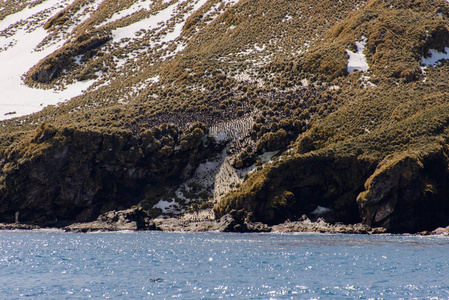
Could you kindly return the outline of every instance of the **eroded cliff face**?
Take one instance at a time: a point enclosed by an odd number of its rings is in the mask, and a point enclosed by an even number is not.
[[[156,205],[158,201],[162,188],[187,179],[202,159],[220,150],[220,146],[207,139],[207,129],[200,123],[183,132],[178,132],[176,128],[168,126],[157,127],[150,131],[142,132],[137,136],[125,131],[109,133],[66,128],[58,129],[42,126],[37,129],[34,137],[28,142],[14,147],[5,153],[0,160],[2,169],[0,185],[0,222],[14,222],[16,213],[19,212],[19,222],[32,223],[44,226],[55,226],[62,225],[75,221],[93,221],[99,214],[116,209],[124,209],[145,200]]]
[[[446,150],[443,146],[429,145],[428,152],[407,152],[388,156],[380,162],[367,161],[361,156],[353,155],[343,156],[324,151],[282,159],[248,180],[241,189],[228,195],[215,208],[216,214],[220,216],[237,209],[243,209],[253,213],[255,219],[271,224],[277,224],[289,220],[299,220],[304,214],[313,219],[322,218],[330,223],[341,222],[348,224],[362,223],[371,227],[383,227],[389,232],[401,233],[405,232],[414,233],[447,226],[449,222],[449,163]]]
[[[296,220],[305,214],[312,218],[324,217],[330,222],[357,223],[361,221],[357,205],[354,200],[363,189],[364,178],[368,176],[370,168],[367,163],[358,160],[356,155],[339,156],[329,152],[294,156],[283,158],[279,162],[274,162],[259,173],[249,178],[243,188],[222,199],[214,209],[219,217],[233,209],[238,209],[242,208],[253,213],[255,219],[271,224],[280,224],[288,219]]]
[[[363,222],[371,226],[379,226],[387,228],[392,232],[415,232],[443,227],[449,225],[449,203],[448,199],[449,193],[448,184],[449,180],[448,159],[446,153],[440,148],[427,155],[423,156],[415,153],[403,154],[396,157],[386,157],[379,165],[375,172],[367,179],[364,192],[360,193],[357,200]]]

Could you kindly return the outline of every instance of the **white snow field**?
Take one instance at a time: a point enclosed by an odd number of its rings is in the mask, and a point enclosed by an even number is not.
[[[78,82],[72,85],[68,85],[66,89],[61,91],[30,88],[23,83],[22,76],[32,67],[38,62],[54,51],[64,43],[63,40],[40,51],[36,51],[37,47],[49,33],[42,28],[48,18],[42,18],[38,15],[43,13],[50,18],[55,13],[73,2],[73,0],[68,1],[48,0],[31,8],[26,8],[23,10],[7,17],[0,22],[0,120],[8,119],[33,113],[41,110],[48,105],[53,105],[79,95],[94,82],[93,81],[83,82]],[[15,29],[11,25],[18,25]]]
[[[93,10],[97,9],[104,0],[96,0],[82,7],[76,14],[75,23],[47,43],[41,43],[52,34],[43,28],[47,20],[74,2],[74,0],[45,0],[31,8],[27,7],[16,13],[8,16],[0,21],[0,121],[26,115],[37,112],[49,105],[55,105],[80,95],[99,79],[77,82],[65,85],[64,89],[44,89],[32,88],[24,84],[23,77],[33,66],[62,46],[68,40],[72,39],[77,26],[89,18]],[[124,27],[118,27],[111,32],[113,38],[112,44],[118,43],[122,47],[126,45],[121,44],[122,39],[138,39],[135,33],[144,28],[146,30],[159,28],[164,29],[171,24],[175,26],[170,30],[166,30],[159,41],[152,44],[173,43],[180,37],[183,25],[190,14],[196,11],[208,1],[206,0],[181,0],[172,2],[168,7],[154,14],[150,17]],[[141,10],[149,10],[153,1],[149,0],[139,1],[122,11],[118,11],[110,18],[104,21],[102,25],[115,21]],[[165,56],[170,57],[183,50],[185,45],[181,41],[175,51]],[[178,12],[187,2],[190,6],[186,15],[179,16]],[[81,55],[74,59],[80,64]]]

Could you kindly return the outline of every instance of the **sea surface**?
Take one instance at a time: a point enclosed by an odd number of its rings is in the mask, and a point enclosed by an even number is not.
[[[79,234],[54,231],[0,231],[0,299],[9,299],[219,299],[223,298],[246,299],[425,299],[449,299],[449,238],[438,236],[376,235],[281,234],[183,233],[151,232],[126,232]]]

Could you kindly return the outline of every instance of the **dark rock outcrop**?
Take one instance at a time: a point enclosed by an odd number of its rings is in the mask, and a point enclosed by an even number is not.
[[[305,214],[311,217],[315,214],[320,218],[319,209],[326,208],[326,221],[332,222],[339,221],[348,224],[353,224],[361,221],[355,200],[357,196],[363,189],[363,183],[368,174],[363,161],[359,161],[356,156],[336,156],[330,153],[313,154],[286,158],[267,167],[250,177],[243,187],[223,198],[215,208],[216,215],[220,217],[234,210],[242,209],[253,214],[254,220],[272,225],[282,223],[288,219],[296,220]]]
[[[95,221],[86,223],[77,223],[64,227],[64,230],[71,232],[80,232],[103,231],[133,230],[161,230],[151,219],[146,211],[138,207],[134,207],[129,209],[120,211],[111,211],[101,215]]]
[[[16,223],[0,223],[0,230],[31,230],[40,229],[40,227],[35,225],[24,224]]]
[[[368,226],[385,228],[388,232],[403,233],[414,233],[426,230],[431,231],[438,227],[446,227],[449,223],[449,187],[447,183],[449,179],[448,158],[442,146],[428,149],[426,154],[410,152],[389,156],[377,164],[370,164],[355,156],[349,156],[309,154],[283,160],[249,179],[240,189],[224,198],[215,208],[217,215],[222,216],[232,211],[242,209],[253,214],[255,220],[274,225],[282,223],[287,220],[298,220],[303,214],[312,219],[320,218],[329,223],[357,224],[362,223]],[[240,230],[239,222],[229,224]]]
[[[219,231],[224,232],[241,232],[239,233],[248,232],[268,232],[272,230],[265,224],[258,222],[253,222],[253,218],[252,213],[248,213],[243,210],[232,210],[229,214],[222,216],[218,223],[220,223],[219,227]]]
[[[412,153],[401,155],[397,157],[388,157],[381,163],[376,171],[368,179],[365,184],[366,191],[360,193],[357,200],[364,223],[373,226],[379,226],[387,228],[391,232],[416,232],[426,230],[432,230],[437,227],[447,226],[449,222],[449,201],[448,203],[449,189],[446,183],[449,181],[448,158],[441,149],[424,157]]]
[[[75,222],[90,222],[106,211],[126,209],[144,200],[151,204],[156,204],[159,200],[164,187],[182,182],[181,176],[190,176],[189,172],[185,173],[184,169],[195,170],[201,160],[218,150],[201,140],[205,134],[203,127],[195,125],[184,137],[174,137],[165,135],[159,140],[152,136],[148,137],[144,132],[137,136],[127,131],[118,131],[114,133],[104,133],[92,131],[85,131],[65,128],[58,130],[46,127],[38,129],[34,138],[25,148],[17,148],[0,157],[0,222],[14,223],[16,211],[20,211],[20,222],[43,226],[60,227]],[[189,134],[191,130],[195,135]]]
[[[373,228],[365,224],[357,223],[359,224],[351,224],[347,225],[340,223],[331,224],[327,222],[320,218],[316,221],[311,221],[308,217],[304,215],[297,221],[293,222],[289,220],[281,224],[272,226],[272,230],[275,232],[306,232],[329,233],[352,234],[374,234],[385,233],[386,229],[381,227]]]

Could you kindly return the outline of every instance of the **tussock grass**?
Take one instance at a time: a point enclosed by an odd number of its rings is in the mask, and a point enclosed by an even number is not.
[[[411,153],[426,157],[437,150],[448,151],[448,129],[449,66],[447,62],[421,69],[421,58],[429,55],[430,48],[442,51],[449,45],[449,4],[442,0],[420,1],[360,1],[354,0],[330,1],[240,1],[234,6],[224,5],[220,0],[211,0],[193,14],[189,4],[180,6],[171,20],[159,30],[142,30],[135,38],[119,43],[111,43],[111,31],[132,24],[177,3],[155,1],[149,12],[140,12],[100,26],[117,10],[130,7],[132,1],[104,1],[88,20],[76,27],[73,39],[61,49],[37,64],[28,74],[29,85],[62,87],[69,82],[91,78],[99,79],[85,94],[60,105],[47,107],[37,114],[1,122],[0,146],[3,169],[9,172],[30,158],[44,155],[47,136],[59,137],[64,130],[84,131],[87,136],[122,135],[131,140],[150,140],[159,157],[166,158],[179,151],[192,151],[199,146],[199,139],[211,126],[231,120],[251,116],[255,122],[242,147],[235,152],[234,168],[245,168],[257,163],[259,155],[267,151],[280,151],[278,159],[257,168],[240,187],[221,200],[215,211],[220,215],[236,208],[251,210],[266,222],[275,222],[309,213],[318,205],[333,208],[339,218],[348,222],[360,222],[355,199],[364,189],[364,183],[387,158],[401,160]],[[366,37],[365,55],[370,66],[367,72],[347,73],[348,56],[346,50],[355,51],[355,43]],[[49,19],[45,27],[55,35],[70,23],[70,15],[82,9],[86,1],[75,1],[72,5]],[[162,43],[160,39],[184,18],[182,34],[174,41]],[[125,163],[139,161],[136,153],[120,160]],[[83,56],[81,65],[74,64],[74,56]],[[118,67],[117,58],[127,59],[122,67]],[[197,120],[205,125],[190,130]],[[184,50],[175,53],[181,44]]]

